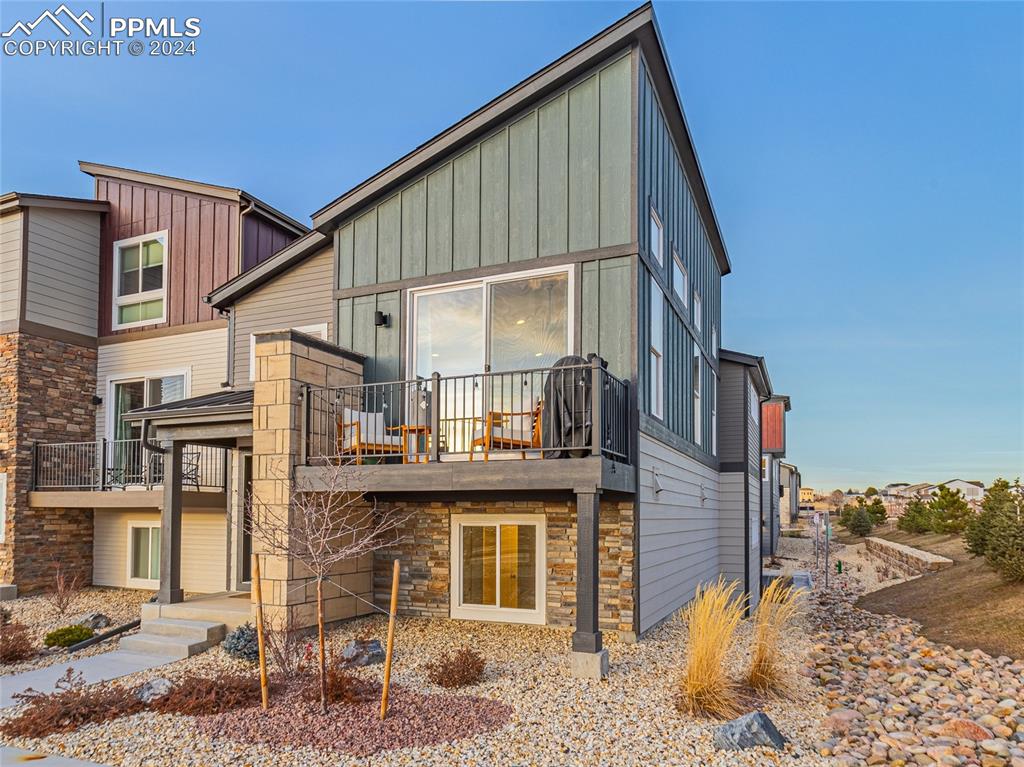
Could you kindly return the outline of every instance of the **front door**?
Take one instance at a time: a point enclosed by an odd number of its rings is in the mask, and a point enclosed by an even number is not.
[[[538,515],[511,516],[505,515],[452,515],[452,575],[451,616],[455,618],[524,623],[544,623],[545,587],[545,519]]]

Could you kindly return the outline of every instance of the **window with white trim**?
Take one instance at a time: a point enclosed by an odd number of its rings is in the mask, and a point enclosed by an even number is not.
[[[762,455],[761,462],[761,478],[762,482],[767,481],[768,477],[768,460],[766,455]]]
[[[328,339],[328,323],[320,323],[318,324],[294,327],[290,329],[327,341]],[[256,365],[255,340],[255,334],[250,334],[249,339],[249,381],[256,381],[255,370]]]
[[[702,445],[702,363],[701,352],[699,346],[694,341],[693,346],[693,368],[692,372],[693,386],[694,437],[694,443],[699,446]]]
[[[162,323],[166,319],[167,231],[157,232],[120,240],[114,243],[114,265],[112,326],[114,330]]]
[[[651,297],[650,310],[650,343],[649,347],[650,361],[650,414],[658,418],[663,418],[664,400],[664,296],[653,275],[650,280]]]
[[[650,213],[650,253],[657,264],[663,265],[663,228],[660,219],[652,206]]]
[[[711,400],[711,433],[712,455],[717,457],[717,426],[718,422],[717,411],[718,381],[718,376],[712,373],[711,381],[712,385]]]
[[[7,473],[0,473],[0,543],[5,542],[6,538],[7,504]]]
[[[130,521],[128,527],[128,577],[127,582],[129,587],[154,588],[159,587],[160,571],[160,539],[161,529],[159,521]]]
[[[698,332],[702,333],[703,329],[702,322],[702,300],[699,292],[695,290],[693,293],[693,323]]]
[[[674,251],[673,254],[672,277],[672,289],[686,307],[687,304],[689,288],[688,287],[688,274],[680,259],[678,253]]]
[[[719,347],[718,342],[718,336],[717,327],[714,325],[712,325],[711,340],[711,351],[714,358],[718,358]]]
[[[749,403],[750,417],[755,421],[759,423],[760,421],[760,402],[758,393],[752,381],[749,385]]]

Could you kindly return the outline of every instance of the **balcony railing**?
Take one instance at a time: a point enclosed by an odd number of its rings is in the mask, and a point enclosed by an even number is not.
[[[145,449],[139,439],[119,440],[103,440],[69,443],[38,443],[34,446],[33,483],[35,490],[110,490],[134,488],[150,489],[163,484],[163,456]],[[188,445],[183,449],[182,468],[182,486],[187,489],[204,490],[224,490],[226,486],[227,464],[227,450],[219,447]]]
[[[418,463],[451,460],[488,460],[504,458],[561,458],[602,455],[620,462],[629,463],[629,385],[608,372],[598,357],[590,363],[560,367],[449,376],[434,374],[431,378],[338,387],[303,387],[303,463],[348,459],[360,463]]]

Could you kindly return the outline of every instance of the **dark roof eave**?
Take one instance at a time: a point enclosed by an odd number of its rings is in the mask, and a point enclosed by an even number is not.
[[[723,348],[720,348],[719,353],[720,359],[748,366],[754,368],[759,379],[760,387],[764,396],[769,399],[772,395],[772,387],[766,364],[765,358],[760,356],[752,355]]]
[[[214,418],[219,421],[228,420],[238,420],[242,421],[251,419],[253,405],[250,403],[246,405],[227,406],[215,408],[186,408],[175,410],[148,412],[143,409],[127,412],[123,417],[126,421],[135,422],[147,421],[164,423],[170,421],[201,418]],[[234,419],[229,416],[236,416]]]
[[[0,212],[5,212],[19,208],[28,207],[44,207],[85,211],[89,212],[104,213],[109,211],[109,202],[100,200],[73,197],[37,194],[13,191],[0,195]]]

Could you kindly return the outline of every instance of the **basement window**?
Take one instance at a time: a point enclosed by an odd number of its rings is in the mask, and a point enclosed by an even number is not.
[[[121,240],[114,243],[114,272],[113,287],[112,328],[116,330],[162,323],[166,321],[166,304],[167,230]]]
[[[161,530],[159,521],[148,522],[134,521],[129,523],[128,587],[154,589],[159,587],[160,571],[160,536]]]

